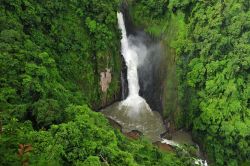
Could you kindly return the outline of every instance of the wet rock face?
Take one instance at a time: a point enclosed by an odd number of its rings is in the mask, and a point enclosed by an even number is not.
[[[154,40],[149,36],[142,31],[138,31],[136,35],[138,36],[147,48],[147,53],[144,59],[143,60],[143,65],[139,66],[138,71],[139,82],[140,88],[139,94],[146,100],[152,110],[157,112],[162,113],[163,107],[162,101],[163,89],[163,84],[165,75],[164,72],[166,67],[163,53],[163,49],[158,41]],[[140,52],[137,53],[140,54]],[[136,40],[135,43],[136,45]]]
[[[123,57],[122,58],[122,63],[121,78],[121,99],[124,100],[128,95],[128,87],[127,72],[127,68],[126,63]]]
[[[110,82],[111,84],[112,78],[111,73],[111,69],[106,68],[106,71],[105,72],[101,72],[100,75],[100,83],[101,89],[103,93],[106,93],[109,87]]]

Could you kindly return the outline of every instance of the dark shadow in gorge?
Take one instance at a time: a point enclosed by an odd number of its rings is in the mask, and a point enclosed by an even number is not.
[[[143,65],[138,68],[138,72],[139,80],[140,90],[139,94],[145,99],[150,106],[153,111],[156,111],[162,114],[163,106],[162,106],[163,84],[164,76],[162,73],[164,72],[164,68],[163,64],[164,60],[164,57],[162,53],[162,49],[160,44],[158,41],[154,40],[149,36],[143,32],[138,32],[138,37],[139,35],[147,48],[147,55],[145,59],[144,60]]]

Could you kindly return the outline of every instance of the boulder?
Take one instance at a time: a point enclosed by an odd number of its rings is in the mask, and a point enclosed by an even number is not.
[[[131,131],[126,133],[123,133],[129,138],[137,140],[138,139],[143,135],[140,131],[134,130]]]
[[[172,146],[161,142],[159,141],[156,142],[152,144],[156,145],[160,150],[167,152],[174,152],[174,150]]]

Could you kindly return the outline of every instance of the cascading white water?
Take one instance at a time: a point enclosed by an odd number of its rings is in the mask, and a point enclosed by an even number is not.
[[[182,146],[183,145],[181,145],[176,142],[172,140],[162,139],[161,143],[162,141],[162,143],[170,145],[174,147],[177,147],[183,150],[184,153],[189,153],[186,151],[185,150]],[[203,166],[208,166],[207,161],[206,160],[198,159],[200,158],[195,158],[193,157],[194,162],[196,165]]]
[[[143,59],[139,59],[138,54],[138,48],[131,44],[130,41],[127,36],[125,25],[122,13],[117,13],[119,27],[121,30],[122,34],[121,45],[122,49],[121,51],[127,66],[127,73],[128,87],[129,93],[127,98],[121,104],[128,106],[132,111],[133,109],[134,113],[147,110],[147,111],[151,111],[151,110],[146,102],[143,98],[139,96],[139,90],[140,90],[138,78],[138,71],[137,71],[139,64],[140,64],[138,60],[143,61]],[[144,45],[143,48],[147,48]],[[132,114],[130,113],[130,115],[134,115]],[[142,109],[145,108],[146,106],[146,109]]]
[[[139,90],[138,76],[137,69],[138,60],[138,56],[134,49],[130,47],[128,37],[127,39],[127,35],[123,18],[123,14],[121,13],[117,13],[118,20],[119,26],[122,32],[122,38],[121,42],[122,50],[122,54],[125,60],[127,67],[127,75],[129,91],[129,97],[132,96],[138,96]]]

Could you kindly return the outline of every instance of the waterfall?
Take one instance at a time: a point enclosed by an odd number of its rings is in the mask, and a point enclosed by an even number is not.
[[[122,49],[122,54],[126,63],[127,69],[127,74],[129,93],[129,97],[134,96],[138,96],[139,92],[139,86],[137,69],[138,59],[138,55],[134,49],[129,45],[129,41],[127,35],[124,22],[123,15],[122,13],[117,13],[119,28],[121,29],[122,33],[121,45]]]
[[[144,58],[147,51],[145,46],[142,43],[138,46],[133,45],[127,36],[127,34],[124,21],[123,14],[119,12],[117,15],[119,27],[120,28],[122,33],[121,46],[121,52],[125,61],[127,68],[128,91],[128,97],[120,104],[130,107],[134,112],[134,113],[147,110],[147,111],[151,111],[151,110],[149,106],[144,99],[140,96],[139,95],[139,90],[140,90],[138,78],[138,72],[137,70],[139,66],[143,63],[143,58]],[[139,56],[138,52],[142,52],[142,55]],[[142,109],[146,107],[148,109]]]
[[[160,135],[165,132],[165,128],[162,119],[161,115],[156,111],[152,111],[146,101],[139,94],[140,89],[139,78],[138,70],[142,67],[147,67],[148,62],[148,58],[155,55],[150,54],[151,48],[147,47],[143,37],[137,34],[128,36],[126,30],[122,13],[117,13],[119,27],[122,33],[121,46],[121,52],[124,59],[127,71],[128,96],[120,102],[115,103],[101,111],[105,116],[119,124],[122,128],[122,132],[127,133],[135,130],[141,132],[146,137],[153,142],[161,141]],[[143,81],[147,81],[148,78],[143,79]],[[120,80],[124,83],[126,81]],[[123,98],[125,95],[123,93]]]
[[[176,147],[183,148],[179,144],[174,141],[170,140],[162,139],[161,135],[166,132],[161,115],[155,109],[151,110],[145,99],[139,95],[140,87],[138,75],[141,77],[142,72],[138,74],[138,70],[140,71],[141,68],[146,69],[142,71],[147,73],[145,77],[141,81],[145,82],[152,81],[152,78],[150,78],[150,72],[147,70],[150,69],[150,65],[158,65],[160,61],[156,61],[152,60],[155,56],[160,56],[157,51],[152,54],[152,50],[156,49],[160,49],[160,47],[156,47],[151,42],[149,46],[144,42],[143,37],[138,34],[128,36],[126,30],[123,15],[122,13],[117,13],[119,27],[122,33],[121,46],[121,52],[127,67],[127,73],[128,95],[124,101],[125,94],[124,90],[122,96],[123,101],[117,102],[102,110],[101,110],[103,114],[111,120],[119,124],[122,128],[122,132],[127,133],[135,130],[141,132],[146,137],[153,142],[159,142],[171,145]],[[206,162],[202,160],[194,159],[194,162],[203,166],[207,166]],[[125,80],[121,80],[122,82],[122,86],[124,89]],[[147,86],[148,89],[153,87]],[[155,86],[155,83],[151,85]],[[146,87],[142,87],[142,89]]]

